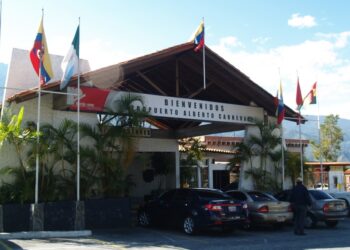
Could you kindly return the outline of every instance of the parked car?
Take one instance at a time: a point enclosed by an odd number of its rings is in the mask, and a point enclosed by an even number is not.
[[[252,224],[270,224],[276,227],[281,227],[286,223],[292,220],[293,216],[292,210],[289,202],[283,202],[279,201],[269,194],[257,191],[247,191],[231,190],[226,192],[228,194],[234,199],[243,201],[247,202],[249,212],[249,216]]]
[[[325,191],[326,192],[330,194],[333,198],[344,200],[346,203],[346,204],[348,211],[348,216],[350,216],[350,192],[340,191],[335,192]]]
[[[312,205],[308,209],[305,224],[306,227],[314,227],[320,221],[324,222],[329,227],[335,227],[338,223],[339,220],[344,220],[348,213],[348,209],[344,200],[336,199],[330,195],[323,191],[319,190],[308,190],[312,201]],[[289,201],[292,190],[286,190],[274,195],[278,200],[285,201]]]
[[[184,189],[173,189],[164,193],[156,199],[147,202],[139,208],[138,217],[138,223],[142,226],[147,226],[161,224],[166,225],[181,226],[184,232],[190,235],[195,233],[202,229],[218,227],[226,231],[243,226],[248,223],[248,210],[245,202],[235,200],[220,190],[210,189],[202,189],[186,188]]]

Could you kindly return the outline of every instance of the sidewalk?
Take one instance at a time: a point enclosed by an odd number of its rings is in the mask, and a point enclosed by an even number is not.
[[[19,239],[31,239],[50,238],[60,238],[62,237],[67,238],[84,237],[91,236],[92,234],[91,230],[82,230],[78,231],[30,231],[22,232],[4,233],[0,233],[0,240]]]

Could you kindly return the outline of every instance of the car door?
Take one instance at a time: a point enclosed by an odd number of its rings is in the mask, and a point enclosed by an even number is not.
[[[169,217],[171,216],[171,212],[170,210],[171,206],[176,190],[171,190],[162,194],[154,205],[151,212],[153,217],[158,223],[167,225],[170,224]]]
[[[170,204],[169,211],[172,215],[168,217],[173,225],[177,225],[181,224],[184,218],[188,213],[190,209],[191,205],[190,193],[190,189],[177,189],[175,193],[174,197]]]

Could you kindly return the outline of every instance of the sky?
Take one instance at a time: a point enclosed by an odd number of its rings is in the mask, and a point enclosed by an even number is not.
[[[305,106],[300,113],[307,115],[326,115],[335,114],[350,120],[350,19],[349,15],[350,1],[344,0],[331,1],[325,0],[314,1],[310,0],[246,0],[242,1],[234,0],[126,0],[2,0],[0,51],[0,63],[9,63],[12,48],[31,49],[38,29],[43,9],[44,9],[44,27],[50,54],[65,55],[72,41],[80,17],[81,30],[80,45],[80,57],[89,60],[93,70],[98,68],[157,51],[188,41],[204,17],[206,33],[206,45],[225,59],[274,96],[281,80],[284,103],[292,109],[296,108],[296,89],[298,76],[303,97],[310,91],[313,83],[317,81],[318,87],[317,91],[318,105]]]

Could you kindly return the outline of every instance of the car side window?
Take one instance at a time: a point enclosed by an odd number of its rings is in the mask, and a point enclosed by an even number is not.
[[[240,192],[228,192],[228,193],[233,199],[237,200],[246,201],[247,199],[246,195],[244,193]]]
[[[275,196],[276,198],[277,199],[281,201],[289,201],[290,197],[290,193],[288,192],[282,192],[280,193]]]
[[[163,202],[170,202],[173,198],[175,194],[175,190],[172,190],[168,191],[164,193],[160,196],[159,200]]]

